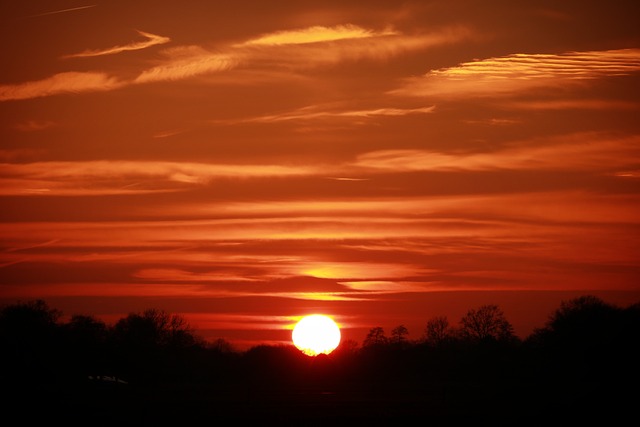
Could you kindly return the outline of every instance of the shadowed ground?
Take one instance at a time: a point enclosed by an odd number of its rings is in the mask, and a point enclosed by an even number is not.
[[[637,393],[604,387],[600,384],[565,384],[544,388],[539,384],[520,384],[510,383],[482,384],[445,382],[424,385],[418,388],[401,384],[386,384],[384,388],[375,384],[345,385],[337,389],[320,389],[310,385],[293,389],[279,389],[265,384],[258,386],[239,385],[222,389],[200,385],[140,387],[118,384],[87,384],[83,387],[67,388],[42,386],[32,390],[21,390],[12,395],[13,404],[7,407],[23,422],[52,421],[77,425],[147,425],[170,422],[186,425],[215,422],[253,422],[265,425],[324,425],[349,422],[377,425],[416,422],[426,425],[458,425],[462,423],[530,426],[592,421],[602,421],[609,425],[630,415],[637,401]]]

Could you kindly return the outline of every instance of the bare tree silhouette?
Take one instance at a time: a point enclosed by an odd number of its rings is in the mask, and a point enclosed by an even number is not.
[[[118,321],[113,328],[112,335],[120,370],[123,376],[131,378],[139,378],[149,381],[161,379],[166,380],[171,376],[175,377],[193,370],[186,359],[190,351],[201,344],[190,325],[181,316],[168,313],[162,310],[149,309],[139,313],[133,313]],[[166,369],[169,365],[173,369]]]
[[[447,342],[453,338],[454,332],[446,316],[436,316],[427,321],[424,333],[424,341],[433,346],[438,346]]]
[[[370,329],[368,333],[363,342],[363,347],[367,347],[378,346],[384,345],[388,343],[388,339],[386,336],[383,328],[378,326],[379,327],[374,327]]]
[[[207,345],[208,348],[220,353],[232,353],[235,351],[233,345],[227,340],[223,338],[217,338]]]
[[[462,338],[472,341],[510,341],[516,338],[511,324],[505,317],[501,309],[496,305],[483,305],[476,309],[470,309],[467,313],[461,320],[460,334]]]
[[[409,333],[408,329],[404,325],[400,325],[391,330],[390,344],[391,343],[397,346],[402,346],[408,343],[407,336]]]

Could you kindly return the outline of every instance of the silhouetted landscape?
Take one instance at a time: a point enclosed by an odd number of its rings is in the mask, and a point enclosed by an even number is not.
[[[498,306],[487,305],[472,309],[456,324],[441,316],[426,320],[421,340],[409,341],[407,329],[401,325],[388,332],[374,325],[362,342],[345,341],[329,355],[308,357],[291,345],[276,346],[260,345],[241,352],[222,339],[211,342],[200,339],[182,317],[154,309],[130,314],[110,326],[91,316],[75,315],[67,322],[60,322],[62,313],[41,300],[21,302],[3,307],[0,313],[1,379],[6,397],[3,402],[5,418],[16,417],[20,424],[38,421],[102,425],[177,423],[183,425],[249,422],[271,425],[309,425],[333,423],[389,424],[456,425],[469,422],[478,425],[563,425],[600,421],[612,426],[637,412],[640,371],[640,303],[620,308],[590,295],[563,302],[548,318],[548,322],[523,340],[515,336],[512,327]]]

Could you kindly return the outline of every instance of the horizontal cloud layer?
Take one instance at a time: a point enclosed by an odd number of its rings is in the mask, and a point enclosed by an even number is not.
[[[182,80],[209,73],[215,73],[240,67],[244,70],[302,69],[364,59],[384,60],[402,53],[460,41],[470,36],[471,32],[463,27],[446,28],[438,32],[421,35],[404,35],[390,30],[378,32],[351,25],[332,27],[314,27],[271,33],[242,43],[225,45],[210,49],[199,46],[179,46],[163,51],[163,57],[153,67],[143,70],[133,79],[111,76],[104,72],[65,72],[38,81],[0,86],[0,101],[19,100],[61,94],[115,89],[132,84]],[[168,37],[139,31],[147,40],[126,45],[97,50],[91,50],[66,56],[78,58],[116,54],[121,52],[138,50],[170,42]],[[240,76],[234,81],[241,85],[247,78]]]
[[[579,84],[587,80],[601,78],[623,76],[640,72],[640,49],[621,49],[600,51],[572,52],[561,54],[516,54],[467,62],[457,66],[430,71],[422,76],[407,79],[402,87],[391,92],[396,95],[411,96],[457,96],[480,95],[484,96],[507,95],[540,87],[559,87],[569,84]]]
[[[634,170],[640,151],[640,138],[636,136],[623,137],[593,133],[579,133],[515,142],[493,151],[473,152],[446,152],[421,149],[392,149],[364,152],[351,161],[330,164],[229,164],[161,161],[100,161],[13,163],[4,163],[0,174],[1,194],[44,195],[65,194],[70,195],[143,193],[165,191],[178,191],[208,184],[217,179],[242,178],[254,179],[280,177],[321,177],[334,179],[341,176],[351,176],[353,180],[363,180],[379,174],[423,172],[490,171],[540,171],[551,170],[617,174]],[[398,115],[410,113],[429,113],[431,108],[405,110],[387,109],[358,112],[334,113],[339,116],[356,117],[372,115]],[[326,117],[329,113],[296,114],[288,116],[266,117],[256,121],[270,122],[296,119]]]

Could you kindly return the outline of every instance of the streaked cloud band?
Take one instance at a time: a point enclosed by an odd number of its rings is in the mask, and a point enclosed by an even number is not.
[[[391,92],[396,95],[411,96],[459,96],[474,95],[493,96],[497,94],[511,94],[539,87],[557,87],[568,84],[578,84],[587,80],[610,77],[617,77],[638,73],[640,69],[640,49],[622,49],[618,50],[575,52],[560,54],[516,54],[467,62],[455,67],[432,70],[420,77],[406,79],[402,87]]]

